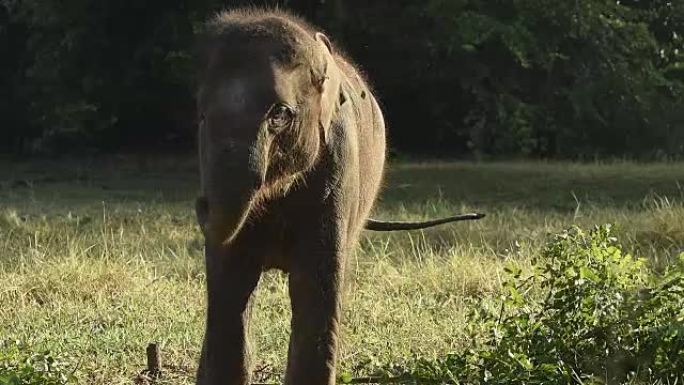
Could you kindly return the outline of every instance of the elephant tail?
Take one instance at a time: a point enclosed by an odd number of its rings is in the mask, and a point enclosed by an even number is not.
[[[423,229],[433,227],[438,225],[460,221],[473,220],[478,220],[485,217],[485,214],[477,213],[468,213],[470,214],[465,214],[433,220],[413,222],[380,221],[368,218],[365,224],[365,229],[373,231],[389,231],[412,230]]]

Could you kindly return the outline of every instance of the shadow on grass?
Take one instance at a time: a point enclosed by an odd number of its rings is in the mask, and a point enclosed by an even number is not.
[[[390,208],[399,203],[410,206],[438,199],[452,204],[498,209],[514,207],[545,211],[557,211],[564,212],[575,210],[578,204],[589,204],[614,208],[636,208],[652,197],[666,196],[672,199],[678,199],[684,197],[684,167],[678,164],[651,164],[641,165],[626,163],[600,165],[596,164],[496,163],[484,164],[462,163],[437,163],[421,165],[415,164],[397,165],[391,168],[387,175],[385,189],[381,201],[383,206]]]

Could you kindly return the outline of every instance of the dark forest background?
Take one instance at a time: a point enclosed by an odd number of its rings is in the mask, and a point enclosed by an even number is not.
[[[322,27],[360,66],[376,89],[387,116],[391,145],[394,153],[462,158],[506,158],[515,157],[583,159],[599,157],[626,157],[644,159],[671,159],[684,157],[684,0],[339,0],[221,1],[216,0],[0,0],[0,154],[47,154],[194,149],[193,36],[206,18],[218,9],[248,4],[286,7]]]

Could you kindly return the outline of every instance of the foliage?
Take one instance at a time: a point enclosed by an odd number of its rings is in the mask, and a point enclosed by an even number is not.
[[[31,351],[27,345],[17,341],[0,341],[0,385],[66,385],[75,381],[72,363],[68,358],[57,356],[48,351],[40,353],[35,353]]]
[[[481,155],[510,155],[572,157],[612,156],[626,154],[651,156],[682,153],[677,127],[682,118],[677,106],[681,98],[682,82],[665,75],[659,52],[675,52],[671,42],[657,40],[654,30],[663,27],[653,19],[676,19],[684,15],[679,7],[663,6],[656,12],[625,5],[619,2],[598,0],[588,1],[519,0],[513,1],[433,0],[390,11],[390,19],[400,27],[385,30],[375,26],[354,35],[354,39],[370,34],[372,40],[390,45],[380,66],[370,57],[373,73],[382,74],[395,63],[403,63],[393,73],[390,92],[384,92],[391,116],[395,113],[413,126],[430,127],[431,137],[402,128],[392,136],[401,141],[423,143],[434,151],[437,138],[453,152],[469,150]],[[411,109],[392,110],[391,106],[408,97],[407,93],[423,95],[417,100],[412,98]],[[376,21],[392,7],[382,2],[374,8]],[[672,35],[681,35],[681,24],[671,23],[665,29]],[[396,30],[413,31],[414,36],[395,38]],[[354,18],[363,18],[364,9],[355,13]]]
[[[290,8],[324,27],[361,63],[377,89],[387,114],[393,145],[404,151],[483,156],[584,157],[629,155],[656,158],[681,156],[684,151],[683,113],[679,107],[684,96],[684,5],[672,1],[546,0],[444,0],[416,1],[306,0],[230,1],[230,7],[249,4]],[[29,151],[52,149],[63,151],[77,145],[113,150],[126,146],[175,144],[190,147],[193,122],[193,32],[208,15],[224,6],[223,1],[116,1],[0,0],[0,56],[11,59],[0,64],[0,111],[8,123],[0,134],[2,150]]]
[[[500,309],[481,306],[470,314],[471,337],[474,342],[472,349],[447,355],[439,360],[421,360],[401,378],[419,383],[555,384],[566,383],[588,384],[651,383],[679,383],[684,371],[684,256],[661,276],[646,270],[645,262],[622,252],[610,226],[602,226],[586,232],[577,227],[557,235],[534,264],[534,273],[524,277],[519,267],[511,266],[506,269],[508,275]]]

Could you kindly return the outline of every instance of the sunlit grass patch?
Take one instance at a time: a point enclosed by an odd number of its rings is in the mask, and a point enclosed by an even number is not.
[[[429,218],[476,211],[488,214],[482,221],[461,223],[418,232],[380,233],[364,232],[354,253],[349,257],[340,357],[341,371],[365,375],[381,364],[417,356],[433,358],[468,347],[467,314],[477,303],[495,304],[502,292],[503,268],[512,264],[526,272],[551,236],[574,224],[587,228],[599,223],[613,223],[626,251],[649,259],[662,270],[684,250],[684,208],[680,186],[684,183],[684,168],[676,164],[640,164],[501,163],[485,164],[439,163],[391,165],[374,218],[404,220]],[[79,384],[128,384],[144,366],[146,344],[157,340],[174,384],[192,383],[202,338],[204,317],[204,269],[201,240],[192,209],[197,187],[196,171],[185,162],[177,167],[165,160],[140,167],[132,162],[81,165],[78,169],[70,163],[2,165],[0,183],[0,337],[29,341],[36,350],[47,349],[67,352],[83,362]],[[266,379],[277,380],[284,369],[290,325],[286,275],[271,271],[262,278],[255,296],[252,329],[256,364]]]

